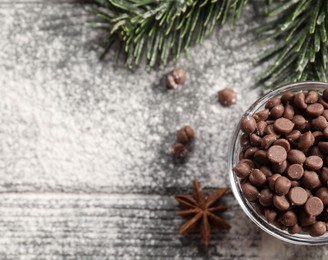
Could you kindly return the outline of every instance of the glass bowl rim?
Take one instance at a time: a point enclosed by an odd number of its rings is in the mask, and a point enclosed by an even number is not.
[[[300,234],[292,235],[284,230],[282,230],[263,219],[243,196],[239,183],[239,179],[232,170],[235,153],[235,149],[239,144],[240,125],[240,121],[236,126],[229,144],[228,155],[228,169],[231,188],[234,196],[245,213],[251,220],[255,224],[268,234],[285,242],[301,245],[323,245],[328,244],[328,231],[324,236],[316,237],[311,237],[310,235]],[[273,97],[278,96],[282,93],[289,90],[293,91],[302,90],[308,87],[308,89],[314,88],[328,88],[328,83],[316,81],[305,81],[287,84],[286,84],[279,87],[266,93],[256,100],[245,112],[242,116],[252,114],[262,107],[266,101]]]

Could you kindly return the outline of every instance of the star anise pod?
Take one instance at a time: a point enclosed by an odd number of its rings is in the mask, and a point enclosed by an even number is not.
[[[194,184],[193,191],[192,195],[176,195],[175,198],[184,209],[185,210],[178,211],[178,214],[183,217],[189,217],[191,218],[181,225],[179,232],[180,235],[184,235],[193,230],[200,222],[200,230],[202,243],[207,246],[210,239],[211,225],[218,228],[228,230],[231,226],[226,222],[218,216],[216,214],[224,211],[228,208],[222,205],[217,205],[217,203],[224,194],[228,189],[226,188],[221,188],[206,196],[204,190],[200,188],[199,180],[194,180]]]

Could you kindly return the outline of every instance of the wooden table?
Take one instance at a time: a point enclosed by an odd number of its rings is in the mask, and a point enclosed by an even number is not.
[[[159,82],[162,76],[175,65],[148,71],[141,67],[134,71],[127,70],[122,61],[117,64],[111,61],[112,53],[102,63],[98,58],[101,53],[98,38],[103,32],[90,29],[86,24],[94,18],[85,9],[88,4],[71,1],[39,0],[0,0],[0,201],[0,259],[186,259],[190,258],[243,259],[328,259],[327,247],[310,247],[289,245],[266,235],[247,218],[231,194],[222,201],[230,207],[224,216],[232,226],[230,233],[215,233],[207,250],[201,247],[197,233],[182,239],[177,233],[182,220],[175,212],[179,209],[172,195],[181,192],[190,192],[193,178],[198,178],[204,186],[209,188],[229,186],[226,157],[231,134],[242,113],[259,95],[261,89],[252,87],[261,67],[254,68],[252,62],[262,48],[255,45],[251,30],[256,24],[253,10],[249,7],[233,32],[226,26],[200,46],[192,48],[189,61],[184,56],[178,63],[186,68],[188,75],[187,84],[175,91],[167,91]],[[188,162],[182,165],[173,164],[169,151],[175,140],[175,131],[184,124],[193,125],[197,135],[194,151]],[[216,101],[216,91],[226,86],[233,86],[238,92],[238,103],[230,108],[222,108]]]

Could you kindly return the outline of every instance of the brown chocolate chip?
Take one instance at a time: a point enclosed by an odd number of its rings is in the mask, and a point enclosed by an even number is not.
[[[236,103],[236,97],[237,99],[236,91],[234,89],[230,88],[224,88],[218,92],[218,101],[219,101],[221,105],[226,106],[230,106],[235,103]]]
[[[306,103],[308,104],[312,104],[317,102],[319,97],[318,94],[318,92],[314,90],[310,90],[307,94],[305,100]]]
[[[283,176],[280,176],[275,182],[275,190],[276,194],[280,196],[288,194],[289,191],[291,186],[291,181],[287,178]]]
[[[290,206],[290,204],[286,197],[287,196],[282,196],[274,195],[273,198],[273,203],[276,208],[280,210],[287,210]]]
[[[309,233],[311,237],[312,236],[315,237],[324,235],[326,233],[327,229],[326,223],[322,222],[323,221],[319,221],[317,222],[311,226],[310,227]]]
[[[291,120],[284,118],[280,118],[276,120],[273,125],[275,131],[279,133],[286,134],[290,133],[293,130],[294,124]]]
[[[321,96],[319,99],[319,103],[322,104],[325,109],[327,109],[328,107],[328,102],[326,102]]]
[[[305,102],[305,96],[303,92],[299,93],[295,95],[293,104],[298,108],[301,109],[305,109],[307,108],[307,104]]]
[[[272,191],[270,189],[267,188],[263,189],[260,193],[259,198],[259,202],[262,206],[267,207],[271,206],[273,202],[273,195],[274,195]]]
[[[286,138],[289,142],[294,143],[299,139],[302,134],[301,133],[299,130],[293,130],[292,132],[287,135],[286,134]]]
[[[260,146],[262,142],[262,138],[254,133],[250,135],[250,141],[251,145],[256,146]]]
[[[323,165],[323,161],[319,156],[314,155],[307,157],[305,161],[305,165],[306,165],[308,169],[313,170],[319,170]]]
[[[280,104],[275,106],[271,109],[270,113],[270,117],[274,119],[276,119],[282,117],[284,113],[284,106]]]
[[[252,171],[253,167],[252,167],[248,164],[244,162],[239,162],[233,169],[236,174],[239,178],[245,178],[250,175],[251,171]]]
[[[248,148],[247,148],[244,154],[244,158],[249,159],[249,158],[253,158],[254,154],[260,149],[256,147],[250,147]]]
[[[243,184],[242,183],[241,188],[242,190],[244,195],[247,200],[252,202],[253,201],[257,200],[258,196],[259,198],[259,193],[256,187],[251,184],[247,182]]]
[[[324,129],[328,126],[328,123],[325,117],[323,116],[319,116],[319,117],[312,119],[311,124],[311,125],[314,129],[322,131]]]
[[[267,135],[272,134],[277,136],[278,137],[280,136],[274,131],[274,127],[272,123],[271,125],[267,125],[265,129],[265,132]]]
[[[271,164],[271,168],[274,172],[282,174],[283,173],[286,171],[289,165],[286,159],[285,161],[284,161],[281,163],[273,163]]]
[[[268,178],[268,180],[269,188],[273,191],[274,191],[275,183],[277,179],[282,175],[279,174],[273,174],[272,176]]]
[[[325,139],[322,132],[320,131],[315,131],[312,133],[315,139],[314,145],[315,144],[319,144],[317,143],[325,140]]]
[[[294,93],[292,91],[288,91],[284,93],[281,97],[281,101],[283,104],[287,104],[288,102],[292,102],[294,97]]]
[[[317,173],[313,171],[309,171],[305,170],[303,176],[302,182],[305,187],[311,190],[319,187],[321,184],[319,177]]]
[[[275,135],[269,134],[271,135],[267,135],[263,137],[261,141],[261,145],[263,149],[268,149],[273,143],[274,142],[277,140],[277,136]]]
[[[167,75],[167,87],[170,89],[175,89],[180,85],[184,83],[186,79],[186,72],[184,68],[180,67],[176,68]]]
[[[254,160],[261,165],[266,165],[270,162],[269,161],[267,157],[267,152],[263,150],[259,150],[254,153]]]
[[[322,96],[324,100],[328,102],[328,89],[325,89],[323,92]]]
[[[270,109],[277,105],[279,105],[281,101],[280,100],[279,98],[272,98],[266,103],[265,108]]]
[[[263,136],[265,132],[265,128],[267,127],[267,123],[264,121],[259,121],[257,124],[257,132],[259,136]]]
[[[328,169],[327,167],[323,167],[321,171],[320,178],[322,182],[323,183],[327,185],[328,183]]]
[[[268,119],[270,113],[269,109],[264,109],[266,110],[263,110],[259,112],[255,113],[254,117],[256,120],[257,121],[264,121]]]
[[[292,105],[288,104],[286,104],[284,111],[283,117],[287,119],[291,119],[289,120],[293,119],[295,113],[294,108]]]
[[[295,180],[291,180],[291,187],[299,187],[300,185],[299,181]]]
[[[324,208],[324,207],[323,203],[320,198],[316,197],[310,197],[305,204],[304,208],[307,214],[313,216],[317,216],[321,214]]]
[[[264,211],[264,215],[267,221],[272,224],[274,223],[276,219],[278,214],[277,213],[277,212],[271,209],[265,209]]]
[[[241,130],[245,133],[249,133],[249,134],[254,132],[256,128],[256,123],[255,119],[251,116],[245,116],[241,119],[240,126]]]
[[[302,231],[301,227],[297,224],[295,224],[295,225],[288,228],[288,232],[291,234],[297,234],[301,232]]]
[[[248,164],[251,168],[254,168],[254,162],[252,160],[248,159],[242,159],[241,158],[240,163],[244,163]]]
[[[328,142],[319,142],[318,145],[319,148],[322,153],[327,154],[328,154]]]
[[[274,163],[281,163],[286,160],[287,156],[287,154],[286,150],[282,147],[278,145],[274,145],[269,148],[267,154],[269,161],[273,162]]]
[[[324,109],[323,105],[319,103],[316,103],[312,104],[308,106],[307,106],[306,110],[307,114],[308,115],[312,117],[317,117],[321,115],[323,113]]]
[[[185,144],[190,143],[195,140],[195,135],[194,131],[192,127],[188,125],[185,126],[181,128],[181,129],[177,131],[177,138],[178,142]]]
[[[316,217],[311,215],[311,216],[307,214],[307,213],[302,210],[302,211],[299,212],[298,217],[299,217],[298,219],[301,226],[304,227],[311,225],[315,223],[316,223]]]
[[[298,148],[303,151],[307,150],[308,149],[313,145],[315,140],[313,134],[309,131],[308,131],[299,138],[298,144]]]
[[[179,159],[183,159],[187,157],[188,153],[188,151],[185,145],[180,143],[179,143],[172,145],[172,154],[174,158]]]
[[[322,131],[324,132],[322,132],[324,137],[327,138],[328,138],[328,127],[327,127]]]
[[[324,116],[327,121],[328,119],[328,109],[325,109],[322,115],[323,116]]]
[[[305,128],[308,121],[301,115],[295,115],[292,120],[293,124],[294,122],[294,127],[298,130],[302,131]]]
[[[240,140],[240,144],[242,148],[245,148],[249,146],[250,144],[249,135],[245,133],[241,135]]]
[[[274,145],[278,145],[283,147],[287,152],[289,152],[291,148],[290,145],[290,143],[285,139],[278,139],[278,140],[274,142]]]
[[[265,166],[261,166],[260,169],[265,175],[267,177],[268,177],[272,176],[272,172],[269,167]]]
[[[260,187],[264,185],[266,181],[266,177],[265,174],[258,169],[253,169],[249,176],[249,180],[251,183],[252,184],[257,187]]]
[[[295,187],[291,188],[288,195],[289,197],[289,199],[292,205],[300,206],[305,204],[308,198],[308,194],[306,190],[300,187]]]
[[[284,225],[288,227],[289,227],[293,226],[297,224],[297,217],[295,213],[291,210],[289,210],[281,214],[281,216],[279,218],[280,222]]]
[[[293,164],[289,166],[287,171],[287,175],[290,179],[294,180],[298,180],[302,178],[304,173],[304,169],[303,169],[302,165],[298,164]]]
[[[292,163],[303,164],[305,162],[306,158],[305,154],[301,151],[294,149],[293,149],[289,151],[287,155],[287,159]]]
[[[326,187],[322,187],[318,189],[315,194],[318,198],[320,198],[324,205],[328,205],[328,188]]]

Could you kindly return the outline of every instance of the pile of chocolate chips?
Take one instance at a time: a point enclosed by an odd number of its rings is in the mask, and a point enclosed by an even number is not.
[[[195,139],[195,135],[194,131],[192,127],[188,125],[186,125],[177,131],[177,143],[175,143],[172,147],[172,152],[173,158],[179,161],[183,161],[188,155],[192,148],[192,145]]]
[[[251,202],[260,214],[264,216],[266,220],[282,229],[286,229],[292,234],[303,232],[308,233],[312,236],[322,236],[328,229],[328,135],[328,89],[321,94],[316,90],[294,93],[289,91],[282,94],[281,98],[273,98],[267,102],[263,110],[252,115],[245,116],[241,119],[240,126],[243,133],[240,139],[242,150],[238,164],[234,166],[234,171],[241,180],[241,187],[245,198]]]

